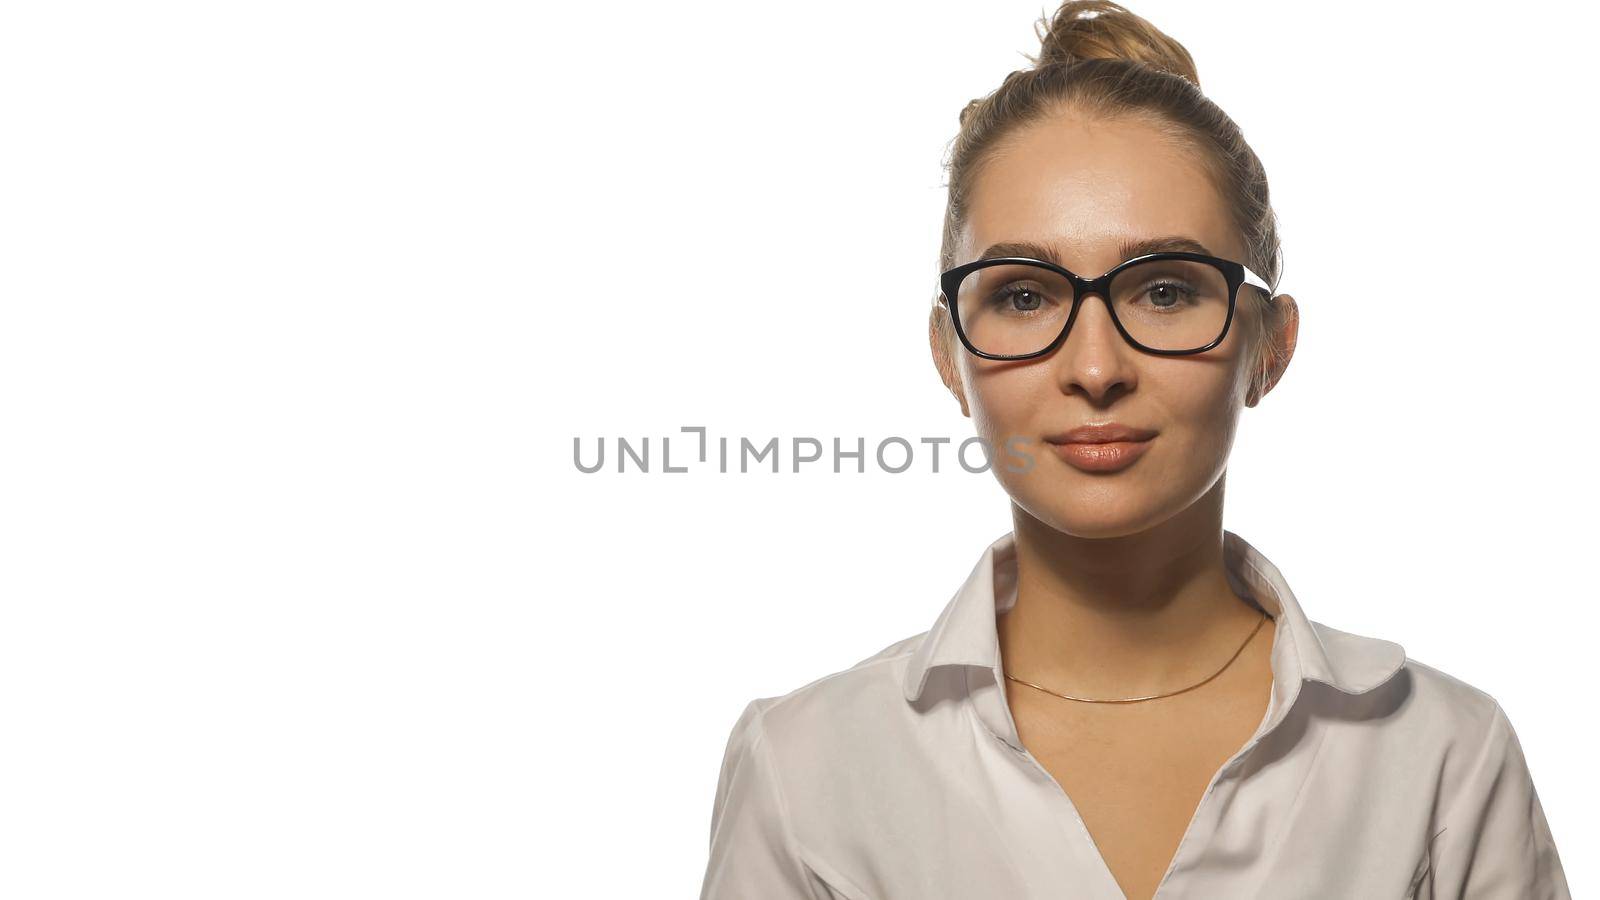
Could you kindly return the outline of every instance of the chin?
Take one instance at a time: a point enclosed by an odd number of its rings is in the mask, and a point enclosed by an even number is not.
[[[1023,511],[1041,523],[1059,532],[1077,537],[1094,539],[1121,537],[1138,533],[1153,527],[1167,517],[1159,505],[1134,496],[1107,497],[1098,502],[1092,496],[1080,492],[1067,496],[1053,492],[1049,497],[1012,496],[1013,502]]]

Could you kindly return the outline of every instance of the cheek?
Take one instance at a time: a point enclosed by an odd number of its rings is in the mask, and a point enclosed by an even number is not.
[[[1255,334],[1257,325],[1249,311],[1241,309],[1222,344],[1210,352],[1189,357],[1149,359],[1142,370],[1146,375],[1141,388],[1159,396],[1176,425],[1196,429],[1196,441],[1230,445],[1237,418],[1245,407],[1256,345]]]
[[[1051,379],[1049,366],[1035,363],[1001,364],[973,359],[970,354],[963,366],[964,383],[968,386],[968,401],[975,432],[996,448],[1002,447],[1005,440],[1016,435],[1033,440],[1041,429],[1060,424],[1061,413],[1068,409],[1066,400]]]
[[[1155,427],[1168,429],[1173,439],[1167,450],[1172,451],[1163,462],[1169,472],[1192,469],[1194,473],[1220,473],[1231,450],[1240,416],[1245,407],[1250,342],[1246,339],[1248,328],[1236,328],[1216,351],[1191,357],[1151,359],[1143,369],[1144,376],[1138,391],[1157,404],[1166,424],[1155,423]]]
[[[1174,425],[1211,429],[1220,421],[1236,413],[1242,406],[1243,392],[1240,388],[1240,367],[1237,360],[1220,358],[1176,363],[1165,360],[1150,368],[1142,387],[1146,394],[1158,398]]]

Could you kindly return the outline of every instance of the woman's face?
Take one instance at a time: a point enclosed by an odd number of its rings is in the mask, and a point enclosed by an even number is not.
[[[1022,361],[992,361],[973,356],[957,343],[952,349],[967,413],[994,452],[993,470],[1018,507],[1059,531],[1085,537],[1111,537],[1145,530],[1186,509],[1219,483],[1250,388],[1255,341],[1263,325],[1250,288],[1241,287],[1234,317],[1223,343],[1202,354],[1165,357],[1140,351],[1123,340],[1098,294],[1085,297],[1066,340],[1050,355]],[[1221,199],[1195,162],[1149,125],[1135,120],[1096,120],[1065,112],[1018,132],[993,154],[975,182],[955,263],[973,260],[996,242],[1029,241],[1053,248],[1061,265],[1082,276],[1094,278],[1123,261],[1122,244],[1170,236],[1198,241],[1212,255],[1243,262],[1245,250]],[[1086,471],[1068,462],[1046,439],[1082,425],[1115,423],[1156,432],[1134,462],[1115,471]],[[1025,459],[1007,451],[1007,440],[1033,459],[1024,472]]]

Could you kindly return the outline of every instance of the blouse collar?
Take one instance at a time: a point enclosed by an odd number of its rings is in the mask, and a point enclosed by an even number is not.
[[[1288,584],[1275,565],[1237,534],[1224,528],[1224,558],[1228,579],[1237,593],[1256,599],[1276,621],[1277,633],[1271,657],[1276,705],[1284,711],[1298,693],[1299,681],[1323,682],[1347,694],[1362,694],[1387,682],[1405,664],[1405,649],[1398,643],[1339,631],[1308,620]],[[904,695],[909,702],[917,701],[933,668],[954,665],[983,667],[992,670],[996,681],[1002,676],[996,615],[1009,609],[1016,600],[1017,572],[1014,532],[1008,532],[989,546],[912,655],[904,677]]]

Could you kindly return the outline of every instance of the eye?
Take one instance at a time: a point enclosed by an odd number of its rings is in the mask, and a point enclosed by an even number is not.
[[[1003,314],[1008,313],[1015,314],[1036,313],[1052,302],[1045,292],[1036,286],[1025,283],[1013,283],[1002,286],[990,296],[990,305]]]
[[[1168,280],[1147,284],[1141,292],[1141,296],[1150,299],[1156,309],[1171,309],[1187,302],[1192,303],[1198,292],[1191,286],[1181,281]]]
[[[1025,310],[1037,309],[1043,298],[1036,292],[1024,287],[1015,287],[1004,292],[1004,301],[1009,301],[1014,309]]]

